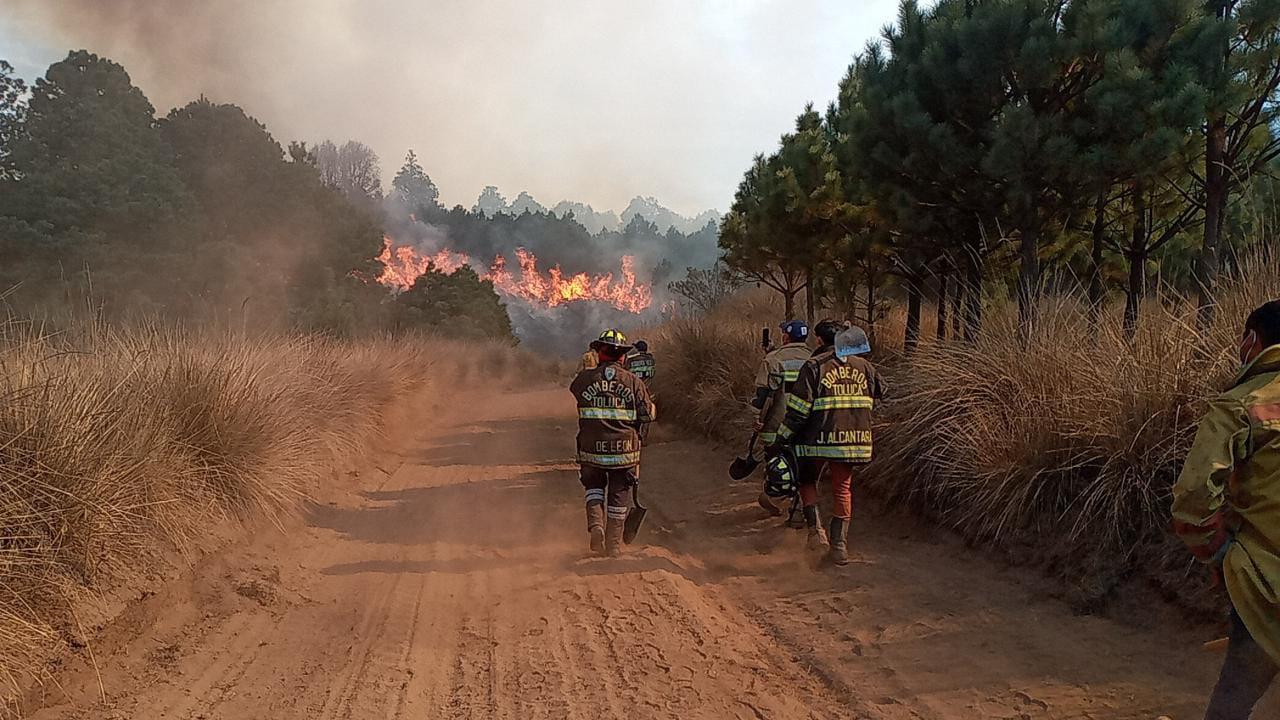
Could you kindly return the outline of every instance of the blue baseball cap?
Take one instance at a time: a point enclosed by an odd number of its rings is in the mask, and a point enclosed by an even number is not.
[[[782,323],[780,326],[781,331],[790,338],[803,340],[807,339],[809,331],[806,322],[799,320],[791,320]]]

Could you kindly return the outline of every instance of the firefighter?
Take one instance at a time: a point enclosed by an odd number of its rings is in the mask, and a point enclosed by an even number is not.
[[[647,342],[643,340],[637,340],[634,345],[634,351],[627,357],[627,368],[636,376],[647,383],[655,377],[656,371],[655,357],[649,352]]]
[[[1230,388],[1210,402],[1173,492],[1172,514],[1175,532],[1199,560],[1209,565],[1216,578],[1224,582],[1231,606],[1228,652],[1207,710],[1206,720],[1245,720],[1270,685],[1280,666],[1280,601],[1274,589],[1280,588],[1280,299],[1258,307],[1245,321],[1240,351],[1241,369]]]
[[[819,346],[813,350],[811,356],[816,356],[825,352],[829,351],[834,347],[835,337],[839,332],[850,324],[847,322],[843,322],[832,319],[822,319],[814,328],[813,334],[819,339]]]
[[[579,372],[570,386],[578,407],[577,455],[580,468],[580,479],[585,491],[586,518],[592,553],[616,556],[620,553],[625,521],[632,504],[632,489],[638,481],[641,445],[655,416],[655,409],[645,384],[623,366],[623,360],[630,349],[622,332],[611,329],[603,332],[590,346],[597,357],[596,366]]]
[[[767,448],[775,444],[779,427],[786,412],[786,402],[787,394],[798,376],[801,367],[811,354],[806,342],[809,334],[807,323],[799,320],[788,320],[779,326],[784,338],[784,344],[768,352],[761,363],[755,380],[756,394],[751,404],[759,411],[755,426],[760,442]],[[766,492],[762,492],[758,499],[759,505],[773,516],[781,516],[783,512]]]
[[[851,325],[835,335],[833,348],[811,358],[803,365],[787,399],[787,412],[778,433],[778,443],[792,444],[800,466],[799,489],[810,550],[828,548],[826,559],[837,565],[847,565],[847,533],[851,512],[851,482],[854,465],[869,462],[872,455],[872,412],[875,400],[883,396],[884,384],[876,368],[865,357],[871,350],[865,331]],[[817,480],[825,468],[829,473],[834,499],[829,538],[821,526],[817,504]]]

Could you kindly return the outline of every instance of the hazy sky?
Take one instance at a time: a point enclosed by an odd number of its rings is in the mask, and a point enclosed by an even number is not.
[[[753,154],[771,149],[809,100],[825,108],[853,55],[894,18],[897,0],[287,0],[3,0],[0,4],[0,54],[30,80],[70,49],[83,47],[121,62],[162,113],[203,93],[215,101],[235,102],[265,123],[279,141],[359,138],[379,152],[387,181],[412,147],[450,204],[471,205],[483,185],[495,184],[510,198],[525,189],[546,205],[568,198],[620,211],[634,195],[652,195],[686,215],[708,208],[725,209]]]

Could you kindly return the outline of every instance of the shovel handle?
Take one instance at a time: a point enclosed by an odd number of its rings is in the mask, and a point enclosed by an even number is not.
[[[1217,653],[1225,653],[1229,644],[1229,638],[1224,637],[1203,643],[1202,647],[1206,652]]]

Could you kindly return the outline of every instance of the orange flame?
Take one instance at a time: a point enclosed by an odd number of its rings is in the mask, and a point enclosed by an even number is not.
[[[517,248],[516,255],[520,270],[518,279],[506,268],[506,259],[499,255],[486,276],[502,294],[523,299],[533,304],[554,307],[575,301],[595,301],[607,303],[618,309],[638,314],[648,308],[653,300],[650,285],[637,282],[634,270],[634,257],[624,255],[621,260],[621,279],[615,283],[613,272],[593,276],[584,272],[566,276],[558,265],[550,269],[545,275],[537,268],[537,257],[523,248]]]
[[[651,286],[637,281],[634,269],[634,256],[621,257],[621,278],[616,282],[613,273],[590,275],[584,272],[566,276],[558,265],[544,273],[537,268],[537,256],[521,247],[515,251],[520,273],[514,274],[507,268],[505,256],[496,256],[490,270],[480,277],[491,282],[501,295],[518,298],[532,304],[550,308],[574,302],[605,302],[618,309],[636,313],[642,312],[652,304]],[[432,256],[419,255],[412,247],[404,246],[393,249],[391,240],[386,237],[380,259],[385,267],[377,279],[382,285],[406,291],[419,276],[432,268],[448,274],[469,263],[468,255],[444,249]]]
[[[378,258],[384,266],[377,279],[379,283],[402,291],[411,288],[415,280],[431,268],[449,275],[469,263],[469,257],[465,254],[444,250],[429,256],[419,255],[411,246],[403,246],[392,249],[392,239],[384,236],[384,246]]]

